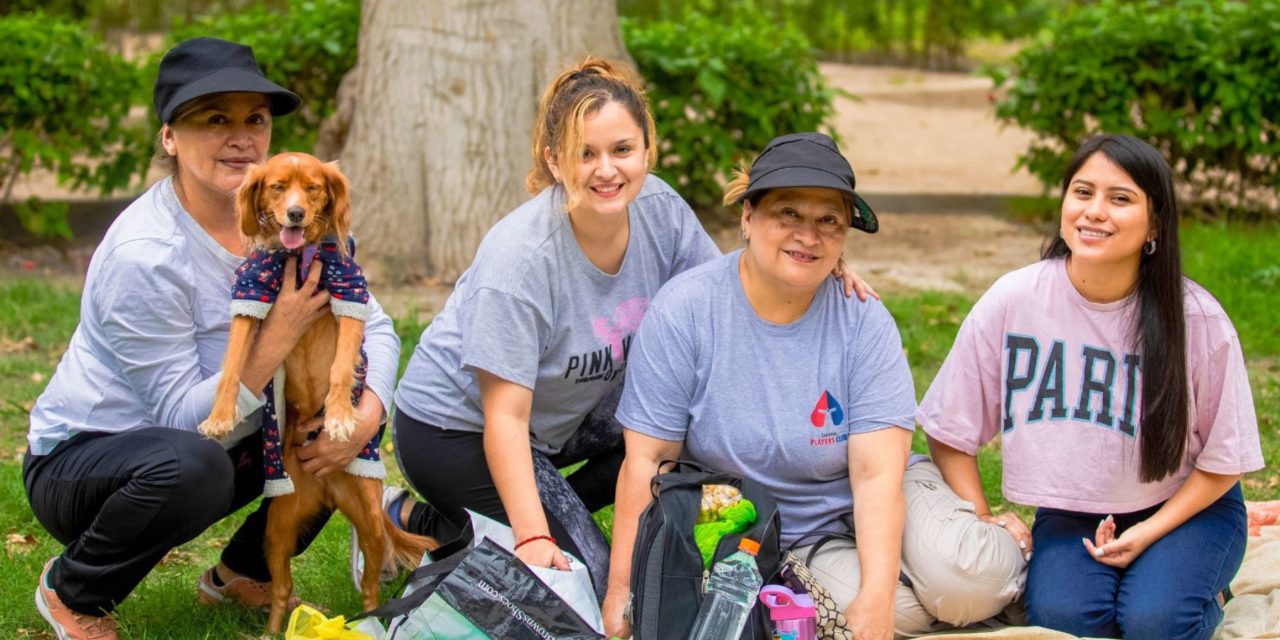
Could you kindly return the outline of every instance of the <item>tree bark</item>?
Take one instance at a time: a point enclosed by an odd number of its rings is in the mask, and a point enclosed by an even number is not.
[[[342,166],[352,183],[354,230],[360,242],[360,263],[378,281],[401,282],[430,278],[452,283],[467,268],[484,233],[500,218],[526,198],[522,180],[530,167],[530,135],[542,89],[561,67],[589,55],[625,57],[614,0],[365,0],[362,9],[358,62],[348,86],[350,111],[338,114],[327,152],[341,151]]]

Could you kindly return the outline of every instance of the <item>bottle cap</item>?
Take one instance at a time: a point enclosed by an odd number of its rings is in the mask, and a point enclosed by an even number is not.
[[[746,552],[752,555],[757,555],[760,549],[760,544],[753,540],[746,538],[742,538],[738,545],[738,549]]]

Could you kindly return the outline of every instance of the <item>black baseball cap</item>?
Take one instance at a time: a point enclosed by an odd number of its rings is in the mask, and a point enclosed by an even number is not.
[[[300,96],[267,79],[256,62],[251,47],[215,38],[202,37],[185,40],[167,52],[161,61],[154,91],[154,101],[157,114],[161,123],[169,123],[179,106],[191,100],[211,94],[231,92],[249,92],[266,94],[270,104],[270,111],[273,116],[285,115],[297,109],[301,102]]]
[[[856,180],[852,168],[831,138],[823,133],[808,132],[789,134],[773,138],[755,161],[749,172],[749,186],[739,199],[739,203],[763,191],[779,188],[813,187],[834,189],[850,196],[855,208],[851,217],[851,226],[871,234],[878,231],[878,221],[872,209],[855,191]]]

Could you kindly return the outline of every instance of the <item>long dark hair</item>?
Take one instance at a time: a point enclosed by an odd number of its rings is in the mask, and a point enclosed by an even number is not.
[[[1146,142],[1130,136],[1118,135],[1100,135],[1086,140],[1077,150],[1071,159],[1062,182],[1062,197],[1066,198],[1069,184],[1085,162],[1096,153],[1101,153],[1123,170],[1147,196],[1157,247],[1153,254],[1141,253],[1136,287],[1139,309],[1132,330],[1132,344],[1141,346],[1142,400],[1139,441],[1141,461],[1140,480],[1153,483],[1179,470],[1185,452],[1188,429],[1189,396],[1186,365],[1186,331],[1184,311],[1184,287],[1178,230],[1178,215],[1172,170],[1162,155]],[[1064,258],[1072,252],[1058,233],[1045,245],[1040,258]]]

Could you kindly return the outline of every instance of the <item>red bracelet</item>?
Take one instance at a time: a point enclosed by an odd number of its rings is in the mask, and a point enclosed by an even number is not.
[[[545,540],[549,541],[554,545],[558,545],[555,539],[549,535],[538,535],[523,539],[513,547],[513,551],[519,549],[520,547],[532,542],[540,540]]]

